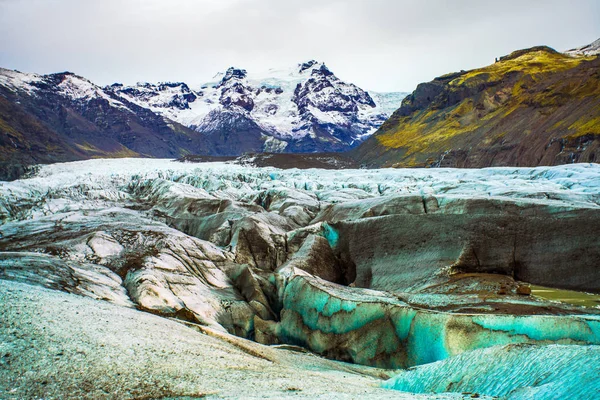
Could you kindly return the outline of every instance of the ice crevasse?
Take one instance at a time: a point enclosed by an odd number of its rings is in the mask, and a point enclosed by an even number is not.
[[[277,329],[282,341],[307,347],[318,353],[341,360],[387,368],[404,368],[443,360],[474,349],[518,343],[561,344],[600,344],[600,317],[593,315],[531,315],[450,313],[416,308],[405,303],[391,294],[364,289],[347,288],[312,277],[296,275],[292,277],[285,287],[281,320]]]

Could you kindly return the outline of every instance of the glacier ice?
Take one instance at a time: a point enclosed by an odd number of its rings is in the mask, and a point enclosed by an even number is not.
[[[312,277],[296,276],[286,284],[283,300],[283,310],[279,330],[284,341],[308,347],[322,354],[336,353],[338,358],[358,363],[388,368],[400,368],[430,363],[448,358],[473,349],[513,343],[551,343],[600,344],[600,315],[526,315],[450,313],[416,308],[389,294],[361,289],[350,290]]]
[[[520,294],[528,283],[596,291],[600,228],[600,166],[592,164],[529,168],[374,170],[284,170],[219,163],[198,164],[149,159],[95,160],[42,166],[34,178],[0,183],[0,279],[15,280],[104,300],[210,328],[269,344],[296,344],[332,359],[388,368],[442,365],[460,357],[506,351],[508,365],[532,348],[540,354],[556,343],[574,354],[600,344],[600,310],[552,302]],[[432,379],[445,376],[441,370],[430,369]],[[514,396],[518,391],[524,381],[515,378]],[[551,390],[553,383],[534,390]],[[548,350],[548,358],[560,353]],[[397,387],[418,392],[419,388]],[[438,389],[423,386],[425,392]]]
[[[600,346],[512,344],[470,351],[446,360],[421,366],[403,371],[383,384],[384,387],[412,393],[444,393],[448,392],[473,393],[507,399],[592,399],[600,396]]]

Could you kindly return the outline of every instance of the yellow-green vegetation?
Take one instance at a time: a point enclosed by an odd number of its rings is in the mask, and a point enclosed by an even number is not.
[[[487,82],[501,80],[507,73],[516,72],[532,75],[565,70],[578,66],[584,60],[588,60],[593,57],[572,57],[560,53],[543,50],[536,51],[528,52],[518,56],[509,55],[506,60],[502,60],[491,65],[481,68],[472,70],[451,81],[448,85],[455,86],[473,83],[473,78],[482,78]]]
[[[467,98],[455,106],[442,110],[436,110],[428,109],[417,112],[411,116],[403,118],[398,125],[398,131],[390,131],[377,137],[380,143],[387,147],[393,148],[408,147],[406,156],[426,150],[431,151],[443,151],[446,144],[454,137],[472,132],[480,127],[482,121],[487,121],[497,116],[506,116],[518,107],[500,108],[498,103],[493,100],[493,92],[483,99],[481,107],[476,107],[472,98]]]
[[[407,154],[420,151],[438,142],[444,141],[456,135],[465,133],[473,130],[476,126],[468,123],[463,125],[460,120],[468,117],[473,111],[472,100],[468,99],[444,113],[437,110],[426,110],[420,111],[415,114],[400,121],[400,126],[401,130],[385,134],[378,137],[379,140],[384,146],[396,148],[403,147],[410,147],[410,151]],[[422,134],[428,131],[435,131],[435,135]]]
[[[80,149],[88,153],[92,153],[92,158],[117,158],[134,157],[139,156],[139,154],[122,145],[119,150],[111,151],[105,151],[98,148],[86,142],[85,143],[75,145]]]
[[[600,295],[583,292],[551,288],[533,285],[531,285],[532,295],[548,300],[561,302],[586,307],[600,307]]]
[[[569,126],[570,131],[571,130],[575,132],[568,136],[573,138],[582,136],[588,134],[593,134],[600,135],[600,116],[591,116],[588,118],[583,117],[579,119]]]
[[[571,57],[546,48],[535,48],[528,50],[518,51],[489,66],[461,73],[446,75],[429,84],[443,91],[436,98],[428,99],[429,105],[424,108],[417,109],[411,114],[386,123],[375,136],[379,144],[388,149],[401,149],[398,166],[421,166],[448,150],[493,144],[503,140],[505,136],[514,143],[515,137],[533,136],[540,133],[549,137],[574,138],[588,134],[600,135],[600,80],[597,73],[590,73],[591,68],[579,68],[577,74],[571,74],[573,69],[598,57]]]

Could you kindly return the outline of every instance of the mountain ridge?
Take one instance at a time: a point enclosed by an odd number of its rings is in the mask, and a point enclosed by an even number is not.
[[[350,83],[346,83],[335,76],[324,63],[312,60],[288,69],[274,69],[261,73],[250,73],[244,69],[232,67],[214,76],[214,80],[194,87],[181,82],[140,83],[129,86],[114,83],[104,89],[204,134],[213,135],[222,129],[221,124],[228,118],[227,124],[230,128],[237,120],[242,121],[241,131],[247,132],[247,122],[252,121],[256,132],[252,133],[255,144],[251,151],[309,152],[320,151],[342,151],[354,147],[372,133],[399,105],[405,94],[400,92],[381,93],[375,92],[370,93]],[[259,145],[260,141],[266,142],[262,149]]]
[[[546,46],[539,46],[528,49],[518,50],[497,60],[494,64],[468,71],[447,74],[421,84],[403,100],[401,107],[368,139],[351,154],[363,165],[373,167],[467,167],[556,165],[577,162],[596,162],[600,157],[600,57],[593,55],[560,53]]]
[[[1,178],[14,179],[25,170],[27,165],[94,158],[131,157],[161,157],[174,158],[190,152],[203,151],[209,146],[198,133],[143,108],[107,93],[83,77],[67,72],[44,75],[28,74],[2,69],[0,73],[0,147],[1,160],[0,165]]]
[[[375,130],[388,116],[368,93],[354,85],[340,80],[322,63],[313,61],[297,65],[298,70],[282,75],[253,78],[245,70],[233,67],[219,75],[220,81],[201,85],[196,89],[182,82],[143,83],[129,87],[119,84],[101,87],[71,71],[42,75],[0,68],[0,178],[15,178],[25,171],[27,165],[99,157],[159,157],[176,158],[190,154],[217,156],[237,156],[250,152],[310,152],[343,151],[355,146]],[[375,98],[390,112],[390,104],[401,101],[402,93],[376,93]]]

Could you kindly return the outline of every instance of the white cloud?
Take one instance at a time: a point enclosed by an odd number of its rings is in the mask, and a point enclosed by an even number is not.
[[[600,36],[600,3],[594,0],[582,0],[572,3],[556,0],[509,0],[494,3],[474,0],[437,1],[363,0],[328,1],[319,0],[0,0],[0,66],[41,73],[71,70],[99,83],[171,80],[182,80],[192,84],[209,80],[215,73],[233,65],[252,70],[260,70],[291,65],[313,58],[325,61],[336,74],[365,88],[379,90],[412,90],[417,84],[444,73],[488,64],[496,57],[517,49],[544,43],[561,50],[591,42]]]

